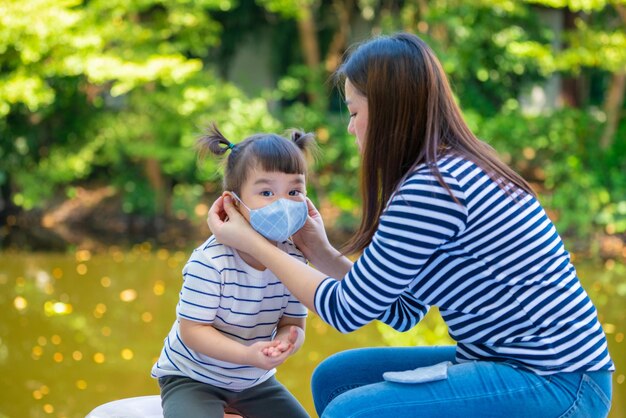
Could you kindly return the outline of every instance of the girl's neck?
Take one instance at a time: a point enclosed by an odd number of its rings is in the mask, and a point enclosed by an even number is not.
[[[257,270],[262,271],[266,270],[266,267],[253,257],[249,254],[241,251],[237,251],[242,260],[246,263],[251,267]]]

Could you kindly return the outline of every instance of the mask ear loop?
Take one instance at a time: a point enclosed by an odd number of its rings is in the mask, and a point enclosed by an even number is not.
[[[251,211],[249,207],[246,205],[245,204],[241,199],[236,193],[231,191],[230,194],[240,203],[250,212]]]

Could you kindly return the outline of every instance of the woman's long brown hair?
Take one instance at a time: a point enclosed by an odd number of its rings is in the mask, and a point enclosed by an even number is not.
[[[347,77],[360,94],[367,98],[369,118],[361,165],[361,190],[363,201],[363,212],[359,228],[342,250],[346,254],[360,252],[369,244],[378,226],[380,217],[387,203],[402,180],[419,165],[426,164],[443,187],[456,199],[442,177],[436,163],[444,155],[455,155],[467,158],[479,166],[503,188],[509,185],[534,195],[531,187],[524,179],[500,160],[493,149],[474,135],[465,122],[461,112],[455,101],[445,73],[435,55],[428,45],[414,34],[400,33],[395,35],[375,38],[357,47],[337,71],[335,80],[342,85]]]

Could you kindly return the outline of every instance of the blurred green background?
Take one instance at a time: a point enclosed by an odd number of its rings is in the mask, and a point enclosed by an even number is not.
[[[350,45],[368,37],[402,30],[417,33],[435,49],[448,75],[471,128],[498,151],[502,158],[532,183],[574,257],[581,279],[597,306],[617,367],[612,417],[626,416],[625,352],[624,346],[626,287],[626,0],[412,0],[0,0],[0,305],[3,317],[0,329],[0,417],[81,417],[98,404],[123,397],[158,393],[148,372],[173,318],[182,266],[190,251],[210,234],[204,220],[209,206],[221,189],[221,162],[215,158],[199,162],[192,143],[213,120],[234,143],[258,131],[283,131],[294,126],[315,133],[322,152],[311,172],[307,191],[322,213],[333,243],[341,245],[359,223],[358,156],[353,138],[346,133],[348,113],[329,77]],[[303,350],[280,370],[279,376],[311,410],[308,382],[311,370],[323,357],[341,349],[366,345],[433,344],[449,342],[445,326],[434,311],[419,328],[402,335],[376,323],[350,335],[339,335],[313,316],[309,321],[307,342]]]

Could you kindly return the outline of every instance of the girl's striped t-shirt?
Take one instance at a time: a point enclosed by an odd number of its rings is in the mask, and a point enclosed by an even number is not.
[[[539,374],[580,371],[614,370],[603,331],[594,306],[580,283],[574,267],[554,226],[537,200],[531,195],[515,189],[504,190],[473,162],[459,157],[445,157],[436,163],[444,180],[457,201],[439,183],[428,167],[420,166],[401,183],[385,209],[371,243],[342,280],[328,278],[319,285],[315,297],[315,309],[324,320],[342,332],[350,332],[377,318],[401,332],[409,330],[421,320],[430,306],[437,306],[449,329],[449,334],[457,343],[456,357],[459,362],[481,360],[504,362],[529,369]]]
[[[269,270],[259,271],[246,264],[234,249],[218,243],[211,237],[193,252],[183,270],[183,282],[176,311],[177,318],[164,342],[160,357],[152,369],[152,376],[156,378],[171,375],[185,376],[212,385],[235,391],[240,391],[263,382],[276,373],[275,369],[269,370],[217,360],[197,352],[185,345],[180,336],[179,318],[211,325],[227,337],[246,345],[261,341],[273,340],[278,322],[283,316],[296,317],[307,317],[307,310]],[[289,241],[277,244],[281,250],[306,263],[300,251]]]

